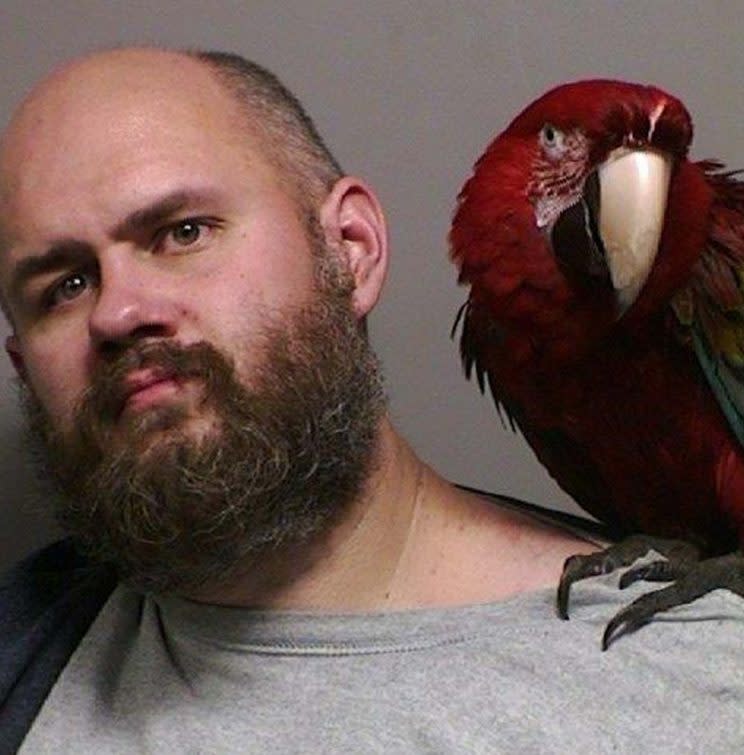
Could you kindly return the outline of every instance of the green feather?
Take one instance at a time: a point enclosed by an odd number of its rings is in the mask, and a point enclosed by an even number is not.
[[[734,370],[720,356],[714,357],[700,328],[694,327],[692,331],[694,348],[698,361],[713,392],[731,428],[740,443],[744,448],[744,382],[741,375]]]

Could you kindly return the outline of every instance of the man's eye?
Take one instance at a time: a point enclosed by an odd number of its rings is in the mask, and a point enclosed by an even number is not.
[[[170,232],[171,237],[175,243],[181,246],[189,246],[199,240],[202,232],[202,224],[194,221],[187,220],[176,225]]]
[[[78,297],[88,288],[89,284],[88,277],[81,273],[75,273],[67,276],[56,283],[50,288],[45,297],[45,305],[48,307],[53,307],[61,305]]]
[[[182,220],[163,229],[156,238],[156,245],[160,252],[190,250],[197,247],[208,238],[213,226],[209,221],[199,218],[191,218]]]

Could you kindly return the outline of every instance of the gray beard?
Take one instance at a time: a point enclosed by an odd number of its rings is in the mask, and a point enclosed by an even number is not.
[[[57,520],[93,558],[114,564],[121,578],[139,590],[158,592],[185,592],[225,582],[272,552],[317,540],[338,522],[361,493],[373,466],[385,401],[379,364],[350,309],[348,295],[325,291],[312,304],[265,328],[262,364],[252,377],[250,389],[238,380],[231,360],[205,341],[184,347],[165,341],[134,344],[101,371],[80,404],[70,432],[59,432],[30,390],[23,395],[32,436],[37,446],[42,475],[63,494],[55,496]],[[204,398],[197,409],[214,420],[210,429],[197,438],[187,432],[185,411],[176,407],[148,410],[135,420],[117,422],[117,407],[121,407],[124,376],[137,366],[159,368],[201,383]]]

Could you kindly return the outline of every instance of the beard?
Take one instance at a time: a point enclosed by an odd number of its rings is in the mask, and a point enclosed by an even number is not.
[[[348,286],[322,284],[312,304],[266,324],[262,337],[261,362],[246,385],[239,380],[232,360],[206,341],[184,346],[166,340],[133,345],[100,369],[77,409],[70,430],[59,430],[30,390],[23,400],[44,476],[63,494],[54,496],[57,520],[94,559],[113,564],[121,578],[137,589],[152,592],[185,592],[223,583],[278,549],[315,542],[341,519],[361,493],[375,462],[378,432],[385,405],[380,366],[350,308]],[[124,378],[135,369],[151,369],[182,381],[192,381],[201,389],[198,401],[152,406],[132,417],[120,413],[126,399]],[[208,428],[195,433],[193,420]]]

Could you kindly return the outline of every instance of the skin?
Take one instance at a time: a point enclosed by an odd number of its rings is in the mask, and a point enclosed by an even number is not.
[[[313,296],[313,261],[299,210],[234,104],[202,64],[174,53],[137,48],[99,54],[70,63],[41,83],[21,106],[0,143],[0,285],[14,328],[6,348],[21,378],[29,383],[50,415],[63,428],[70,425],[74,405],[89,384],[96,365],[136,339],[173,339],[183,344],[205,339],[232,355],[246,384],[261,358],[259,331],[268,313],[282,313]],[[235,580],[190,596],[211,603],[348,610],[463,604],[503,598],[525,590],[556,583],[564,558],[595,547],[497,508],[451,487],[417,458],[386,417],[379,429],[379,458],[363,492],[345,520],[323,540],[292,553],[283,552]],[[383,214],[372,191],[359,179],[347,176],[338,182],[318,210],[325,241],[347,263],[356,284],[351,301],[356,317],[365,318],[378,299],[388,264],[387,235]],[[124,411],[140,412],[165,401],[182,401],[194,406],[193,432],[200,432],[210,421],[197,406],[198,387],[135,373],[131,382],[137,387]],[[39,257],[48,261],[30,276],[28,260]],[[56,248],[58,261],[48,264]]]

